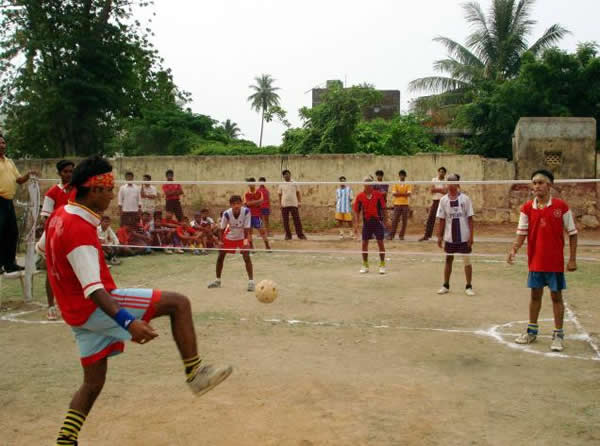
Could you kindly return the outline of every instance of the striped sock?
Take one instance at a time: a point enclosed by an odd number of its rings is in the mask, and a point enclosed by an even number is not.
[[[554,335],[562,339],[564,339],[564,331],[561,327],[561,329],[555,329],[553,333],[554,333]]]
[[[380,263],[380,267],[385,267],[385,260],[381,260]]]
[[[194,373],[199,366],[201,362],[201,360],[198,355],[195,356],[191,358],[185,359],[183,361],[186,377],[188,381],[188,382],[193,378],[194,374]]]
[[[69,409],[59,433],[57,440],[57,446],[72,445],[77,445],[78,435],[86,418],[86,415],[74,409]]]
[[[527,329],[527,333],[537,336],[538,334],[538,328],[539,328],[538,324],[529,323]]]
[[[363,261],[363,266],[367,268],[369,267],[369,262],[367,261]]]

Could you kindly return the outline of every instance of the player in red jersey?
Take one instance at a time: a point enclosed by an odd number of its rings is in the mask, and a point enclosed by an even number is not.
[[[83,161],[74,170],[72,183],[77,189],[76,200],[53,213],[46,224],[46,259],[51,286],[66,323],[71,326],[80,353],[83,370],[83,383],[72,399],[64,422],[58,436],[56,445],[77,445],[79,432],[86,418],[103,387],[107,371],[108,357],[121,353],[125,347],[123,341],[128,340],[143,344],[159,336],[149,324],[150,319],[162,316],[170,316],[173,336],[183,361],[187,382],[193,392],[200,395],[213,388],[229,376],[232,371],[231,367],[216,368],[210,365],[201,366],[196,344],[196,337],[189,298],[176,293],[149,289],[118,289],[105,262],[103,253],[96,231],[101,213],[105,211],[114,197],[114,178],[110,162],[96,155]]]
[[[263,240],[266,249],[270,252],[271,250],[266,230],[263,224],[262,213],[261,214],[262,205],[265,200],[263,193],[259,188],[257,191],[255,184],[252,184],[256,181],[254,177],[245,179],[249,184],[249,188],[244,197],[244,205],[250,209],[251,215],[251,233],[253,229],[258,229],[260,235]],[[254,246],[250,247],[254,249]]]
[[[521,209],[516,240],[507,260],[509,264],[513,264],[514,258],[526,238],[529,270],[528,286],[531,290],[531,299],[529,307],[529,322],[527,331],[514,341],[520,344],[528,344],[536,341],[538,332],[538,319],[541,307],[544,286],[548,286],[552,298],[555,327],[551,347],[551,351],[562,351],[564,347],[564,305],[561,291],[566,288],[564,257],[564,232],[569,234],[570,257],[567,266],[568,271],[576,271],[577,231],[571,211],[565,202],[549,195],[555,178],[552,173],[546,170],[538,170],[532,174],[532,183],[534,199],[524,204]]]
[[[365,184],[364,191],[358,194],[353,205],[353,209],[356,214],[355,224],[356,224],[355,232],[358,232],[358,223],[361,211],[363,215],[362,244],[362,251],[363,265],[359,273],[369,273],[368,252],[368,244],[370,239],[375,237],[379,248],[380,260],[379,274],[385,274],[385,259],[384,234],[385,230],[384,223],[386,219],[386,205],[384,199],[384,195],[369,184]],[[364,182],[369,183],[374,180],[369,176],[363,179]]]

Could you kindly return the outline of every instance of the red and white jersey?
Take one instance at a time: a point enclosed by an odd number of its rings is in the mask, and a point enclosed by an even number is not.
[[[237,218],[234,216],[232,207],[230,208],[223,213],[220,224],[221,229],[225,230],[229,227],[229,232],[224,232],[224,238],[232,241],[243,240],[245,237],[245,229],[251,229],[251,212],[247,207],[243,206],[240,210],[240,212]]]
[[[69,201],[74,201],[76,193],[76,189],[71,187],[68,185],[64,185],[61,183],[51,187],[45,194],[41,214],[42,216],[47,217],[51,215],[54,211],[63,206],[67,205]]]
[[[441,198],[437,212],[436,217],[445,220],[444,237],[444,242],[455,243],[464,243],[469,241],[471,234],[469,224],[469,218],[475,216],[471,199],[463,193],[460,193],[453,199],[447,194]]]
[[[54,212],[48,221],[46,227],[46,259],[49,281],[65,322],[72,326],[78,326],[84,324],[92,313],[96,310],[97,306],[89,297],[94,291],[104,288],[108,292],[117,288],[111,276],[104,259],[104,255],[97,234],[97,227],[100,222],[100,217],[87,208],[78,204],[69,204]]]
[[[564,234],[565,230],[569,235],[576,235],[577,231],[572,213],[565,202],[557,198],[551,198],[546,206],[540,210],[536,198],[524,204],[521,209],[517,232],[518,235],[527,235],[527,245],[529,270],[535,272],[564,272]]]

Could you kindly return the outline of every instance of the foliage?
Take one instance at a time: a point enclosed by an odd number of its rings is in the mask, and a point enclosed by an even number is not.
[[[237,123],[233,122],[229,119],[227,119],[227,120],[223,122],[221,127],[220,127],[228,138],[233,139],[238,139],[241,134],[241,131]]]
[[[233,156],[256,155],[275,155],[280,153],[280,148],[277,146],[267,146],[259,148],[254,142],[243,140],[237,140],[227,144],[211,141],[201,141],[196,144],[191,151],[191,155],[206,156]]]
[[[595,43],[580,44],[577,51],[573,55],[557,49],[547,50],[539,60],[529,53],[522,58],[521,72],[517,78],[502,83],[491,81],[481,83],[480,92],[473,103],[463,107],[456,122],[460,126],[468,126],[475,131],[476,135],[466,147],[466,151],[492,157],[512,158],[511,142],[514,129],[520,117],[546,116],[551,117],[594,117],[600,124],[600,59],[597,55],[598,47]]]
[[[262,113],[261,120],[261,126],[259,144],[260,148],[262,145],[262,140],[265,117],[265,113],[271,108],[279,105],[280,98],[276,92],[280,88],[272,86],[275,80],[268,74],[263,74],[254,78],[256,84],[248,86],[254,93],[249,96],[247,100],[251,103],[251,109]]]

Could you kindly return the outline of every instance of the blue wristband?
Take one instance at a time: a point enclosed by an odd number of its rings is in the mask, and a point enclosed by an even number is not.
[[[122,308],[115,314],[114,319],[117,323],[119,325],[127,331],[129,326],[136,318],[132,315],[126,310]]]

